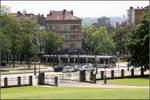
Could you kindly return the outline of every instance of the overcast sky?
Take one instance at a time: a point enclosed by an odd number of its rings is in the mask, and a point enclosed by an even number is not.
[[[14,13],[18,11],[22,11],[21,12],[25,9],[27,13],[31,13],[38,14],[38,13],[46,15],[48,14],[50,10],[56,10],[56,11],[65,9],[68,10],[72,10],[74,11],[74,15],[80,17],[97,17],[108,16],[106,17],[118,16],[127,15],[127,8],[128,10],[130,6],[134,6],[132,7],[137,8],[137,6],[141,7],[145,7],[145,6],[149,5],[149,1],[2,1],[1,3],[2,5],[6,5],[10,7],[12,13]]]

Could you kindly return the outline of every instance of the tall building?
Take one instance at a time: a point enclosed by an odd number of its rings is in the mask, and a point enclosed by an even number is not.
[[[62,46],[62,50],[60,50],[64,53],[69,53],[67,52],[72,53],[81,52],[82,48],[81,30],[81,19],[73,15],[73,11],[68,11],[64,9],[63,11],[52,11],[52,9],[48,15],[47,14],[46,23],[46,30],[49,31],[55,32],[64,38],[63,44]]]
[[[143,8],[142,7],[140,8],[138,7],[134,9],[133,7],[130,7],[130,10],[129,8],[127,12],[128,20],[128,24],[137,25],[140,23],[140,18],[143,13],[148,13],[148,6]]]

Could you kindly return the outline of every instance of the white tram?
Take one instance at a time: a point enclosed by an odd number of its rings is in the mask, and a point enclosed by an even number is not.
[[[104,65],[107,65],[108,67],[112,67],[116,66],[116,60],[115,56],[108,56],[92,55],[43,55],[43,56],[46,60],[47,61],[51,63],[55,63],[67,65],[70,64],[85,64],[89,63],[94,64],[98,67],[104,67]]]

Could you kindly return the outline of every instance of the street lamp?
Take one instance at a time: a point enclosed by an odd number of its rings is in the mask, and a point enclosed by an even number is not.
[[[118,57],[118,71],[119,69],[119,63],[120,59]]]
[[[36,75],[36,63],[34,61],[34,75]]]
[[[104,63],[105,72],[104,79],[104,84],[108,83],[105,81],[107,80],[106,77],[106,61],[104,61],[105,65]]]
[[[40,73],[40,65],[41,59],[39,59],[39,75]]]
[[[98,71],[96,70],[98,70],[97,67],[97,56],[95,52],[95,61],[96,73],[96,75]]]

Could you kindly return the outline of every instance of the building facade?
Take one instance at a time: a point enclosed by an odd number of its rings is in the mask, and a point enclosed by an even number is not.
[[[62,11],[49,11],[51,12],[47,15],[46,20],[45,28],[46,30],[51,32],[55,32],[59,35],[63,37],[64,39],[62,47],[62,50],[60,51],[64,51],[64,53],[70,52],[71,53],[76,52],[80,52],[82,50],[82,46],[81,31],[81,19],[80,19],[77,17],[73,15],[73,11],[66,11],[65,9]]]
[[[138,7],[134,9],[133,7],[130,7],[130,10],[129,8],[127,12],[128,20],[128,24],[137,25],[140,23],[140,19],[142,14],[144,13],[148,13],[148,6],[143,8],[142,7],[140,8]]]

